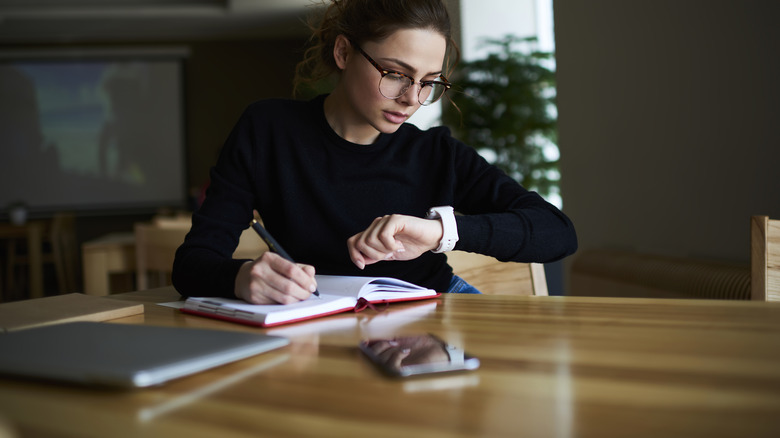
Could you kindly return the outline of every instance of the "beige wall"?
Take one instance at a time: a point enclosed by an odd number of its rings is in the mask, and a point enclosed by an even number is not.
[[[749,258],[749,216],[757,213],[780,217],[780,34],[780,2],[749,0],[680,1],[676,0],[601,0],[589,2],[560,0],[554,3],[558,76],[559,128],[564,209],[577,225],[581,248],[618,247],[655,253],[747,262]]]

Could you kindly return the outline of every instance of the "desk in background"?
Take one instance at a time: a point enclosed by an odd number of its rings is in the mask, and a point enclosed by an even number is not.
[[[149,389],[121,392],[0,379],[0,415],[24,436],[254,437],[259,436],[492,437],[775,437],[780,436],[780,303],[608,298],[446,295],[437,300],[395,304],[382,314],[369,309],[266,330],[190,315],[150,303],[177,300],[178,295],[171,287],[111,296],[120,299],[146,303],[146,313],[114,322],[264,332],[291,337],[291,346]],[[355,347],[362,338],[430,331],[480,357],[483,366],[474,373],[408,380],[383,378]]]

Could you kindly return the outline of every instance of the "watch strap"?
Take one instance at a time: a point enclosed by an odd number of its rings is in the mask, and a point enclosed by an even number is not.
[[[441,219],[443,228],[443,234],[438,247],[431,251],[435,253],[441,253],[453,250],[459,238],[457,228],[457,224],[455,220],[454,209],[450,206],[441,206],[431,208],[427,213],[426,218],[431,219]]]

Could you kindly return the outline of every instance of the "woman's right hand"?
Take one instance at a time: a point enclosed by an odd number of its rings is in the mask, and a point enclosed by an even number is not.
[[[242,265],[236,277],[234,294],[239,298],[253,304],[289,304],[307,299],[317,289],[314,266],[293,263],[270,251],[267,251],[255,260]]]

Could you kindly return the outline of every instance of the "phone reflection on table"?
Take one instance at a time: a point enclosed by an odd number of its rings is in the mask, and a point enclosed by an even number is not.
[[[389,375],[402,377],[425,374],[464,370],[473,370],[479,367],[479,360],[466,354],[462,349],[448,344],[435,336],[430,334],[396,337],[388,339],[373,339],[360,342],[360,348],[367,357]]]

